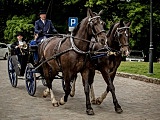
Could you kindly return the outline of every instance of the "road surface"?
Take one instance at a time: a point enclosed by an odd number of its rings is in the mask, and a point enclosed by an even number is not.
[[[25,81],[19,78],[17,88],[13,88],[10,83],[7,72],[7,60],[0,60],[0,69],[1,67],[0,74],[0,120],[160,120],[160,86],[156,84],[143,82],[141,81],[133,80],[129,78],[116,77],[114,83],[116,90],[117,99],[123,110],[123,114],[117,114],[114,110],[114,106],[113,106],[111,94],[108,94],[107,98],[103,102],[101,105],[92,105],[93,109],[94,109],[95,115],[91,116],[87,115],[85,111],[85,97],[82,84],[80,74],[78,77],[76,85],[76,93],[73,98],[69,97],[68,101],[65,105],[57,107],[53,107],[50,100],[50,97],[44,98],[42,97],[42,93],[45,88],[42,84],[41,81],[37,81],[37,89],[34,97],[30,96],[27,92],[25,86]],[[96,97],[99,97],[106,87],[106,85],[103,80],[100,74],[97,73],[95,79],[95,85],[94,83]],[[53,80],[53,90],[58,100],[62,97],[64,93],[61,84],[61,80]]]

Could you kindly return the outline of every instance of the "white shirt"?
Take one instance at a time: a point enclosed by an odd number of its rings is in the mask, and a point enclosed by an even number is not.
[[[24,45],[26,43],[21,40],[17,41],[19,42],[19,45]],[[18,46],[17,46],[14,48],[18,48]]]
[[[42,24],[45,24],[45,20],[42,20],[42,19],[40,20],[44,23]]]
[[[21,41],[19,41],[19,45],[23,45],[23,42]]]

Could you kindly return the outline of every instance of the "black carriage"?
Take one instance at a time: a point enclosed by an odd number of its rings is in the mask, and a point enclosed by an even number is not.
[[[28,92],[28,94],[33,96],[35,94],[36,88],[36,74],[33,72],[28,72],[32,70],[34,67],[32,59],[32,51],[28,50],[29,47],[28,44],[26,48],[22,48],[20,49],[21,53],[22,54],[17,55],[15,51],[15,49],[11,49],[11,56],[8,57],[8,73],[11,85],[14,87],[17,87],[18,79],[22,78],[20,79],[24,80],[25,79],[26,84],[26,88]]]
[[[46,82],[42,74],[40,74],[40,68],[42,64],[37,64],[35,65],[33,56],[34,52],[36,52],[38,50],[38,46],[36,45],[31,46],[27,45],[28,46],[27,49],[21,49],[23,52],[19,58],[18,57],[15,53],[15,50],[13,49],[11,50],[11,54],[8,58],[8,73],[11,85],[14,87],[17,87],[18,79],[25,80],[26,86],[27,91],[29,95],[33,96],[35,94],[36,90],[36,80],[41,80],[43,85],[46,86]],[[57,75],[55,79],[62,79],[62,85],[64,89],[64,81],[62,76],[61,75]]]
[[[14,87],[16,87],[18,82],[18,76],[24,76],[26,64],[27,64],[28,52],[27,48],[24,49],[23,47],[22,49],[19,50],[21,50],[21,54],[17,55],[16,52],[16,50],[15,49],[11,49],[11,54],[8,58],[8,73],[11,85]]]

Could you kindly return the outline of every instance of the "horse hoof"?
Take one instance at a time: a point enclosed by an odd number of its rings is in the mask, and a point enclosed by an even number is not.
[[[100,97],[96,99],[96,104],[99,105],[103,102],[100,101]]]
[[[63,99],[61,98],[59,102],[59,105],[64,105],[65,103]]]
[[[46,98],[48,96],[43,95],[43,98]]]
[[[45,98],[49,95],[48,94],[45,90],[43,93],[43,97]]]
[[[54,107],[58,107],[60,105],[57,103],[52,103],[52,104]]]
[[[96,100],[92,100],[91,102],[94,106],[95,105],[97,104],[96,101]]]
[[[115,111],[119,114],[120,114],[124,111],[120,108],[115,108]]]
[[[70,94],[70,97],[74,97],[74,94]]]
[[[85,112],[87,112],[87,115],[94,115],[94,113],[93,109],[89,109]]]

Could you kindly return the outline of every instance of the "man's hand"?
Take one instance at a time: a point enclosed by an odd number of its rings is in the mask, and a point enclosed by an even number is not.
[[[19,45],[14,48],[21,48],[22,46],[23,45]]]

